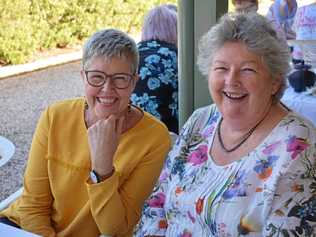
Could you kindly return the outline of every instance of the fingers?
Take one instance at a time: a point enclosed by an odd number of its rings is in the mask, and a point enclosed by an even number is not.
[[[106,128],[107,130],[117,134],[118,135],[122,134],[125,118],[124,116],[118,117],[115,115],[110,115],[107,119],[103,119],[99,120],[88,129],[88,132],[92,130],[102,130]]]

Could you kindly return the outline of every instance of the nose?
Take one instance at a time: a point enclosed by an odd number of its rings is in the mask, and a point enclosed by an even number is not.
[[[104,84],[102,85],[101,90],[105,91],[107,90],[111,90],[115,89],[115,87],[111,78],[109,77],[107,77]]]
[[[230,70],[229,70],[225,77],[225,85],[233,88],[237,88],[240,87],[239,72],[236,70],[232,69]]]

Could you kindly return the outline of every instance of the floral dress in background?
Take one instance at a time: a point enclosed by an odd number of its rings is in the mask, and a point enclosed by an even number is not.
[[[178,78],[177,55],[177,49],[175,45],[160,41],[154,40],[149,41],[143,41],[138,44],[139,53],[140,55],[139,76],[140,78],[136,85],[134,92],[131,97],[132,103],[140,107],[144,110],[150,113],[165,123],[170,131],[178,133]]]
[[[144,206],[141,220],[135,232],[135,236],[155,235],[173,237],[200,237],[273,236],[315,236],[316,230],[316,168],[315,164],[316,152],[315,148],[316,138],[316,130],[311,124],[293,112],[289,112],[257,147],[247,155],[239,160],[223,166],[216,165],[209,153],[218,122],[221,116],[214,105],[196,111],[181,130],[179,138],[170,152],[156,187]]]

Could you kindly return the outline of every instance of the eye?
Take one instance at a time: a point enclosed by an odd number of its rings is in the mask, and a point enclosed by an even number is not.
[[[215,68],[214,66],[214,71],[225,71],[228,69],[226,67],[222,66],[216,66]]]
[[[88,80],[94,83],[98,83],[103,81],[104,79],[104,75],[100,73],[96,72],[88,72],[87,77],[88,75]]]
[[[247,68],[242,68],[243,73],[244,72],[254,73],[258,72],[254,69],[249,67],[245,67]]]
[[[112,77],[114,81],[118,82],[116,83],[122,83],[120,82],[124,83],[129,81],[130,80],[130,76],[129,75],[121,74],[117,74]]]

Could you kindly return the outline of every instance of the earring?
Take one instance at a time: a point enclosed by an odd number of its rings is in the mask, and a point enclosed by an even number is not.
[[[132,108],[130,107],[132,107],[131,102],[129,102],[127,108],[127,113],[131,113]]]

